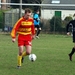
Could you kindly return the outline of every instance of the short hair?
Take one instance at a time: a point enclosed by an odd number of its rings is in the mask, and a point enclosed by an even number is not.
[[[26,8],[25,11],[25,15],[27,13],[31,13],[33,11],[29,8]]]

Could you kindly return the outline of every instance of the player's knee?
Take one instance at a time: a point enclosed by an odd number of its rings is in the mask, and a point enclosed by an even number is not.
[[[41,31],[41,28],[38,29]]]
[[[37,28],[34,29],[37,30]]]
[[[19,52],[20,57],[22,54],[22,52]]]
[[[75,50],[75,45],[74,48]]]
[[[26,52],[27,55],[30,55],[32,53],[30,52]]]
[[[38,30],[41,31],[41,29]]]

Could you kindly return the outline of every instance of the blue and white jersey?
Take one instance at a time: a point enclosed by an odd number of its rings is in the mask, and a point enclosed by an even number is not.
[[[40,21],[39,15],[38,14],[34,14],[33,19],[34,17],[34,25],[39,25]]]

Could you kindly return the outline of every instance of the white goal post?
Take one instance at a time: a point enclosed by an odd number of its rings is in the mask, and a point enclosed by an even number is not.
[[[18,5],[31,6],[75,6],[75,4],[32,4],[20,3],[0,3],[1,6],[2,4],[5,5],[3,4],[8,5]]]

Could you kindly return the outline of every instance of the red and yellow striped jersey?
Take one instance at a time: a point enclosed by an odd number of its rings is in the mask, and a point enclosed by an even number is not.
[[[30,18],[26,20],[23,16],[22,18],[19,19],[15,24],[11,32],[12,39],[13,38],[17,37],[16,36],[16,33],[24,35],[29,35],[30,34],[34,35],[35,33],[34,25],[34,21],[33,18]]]

